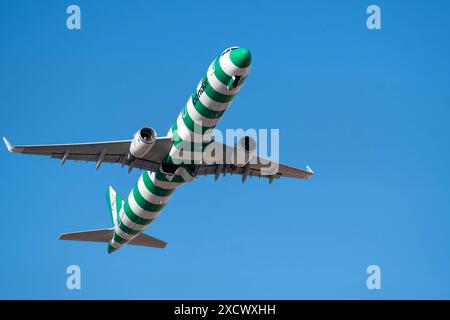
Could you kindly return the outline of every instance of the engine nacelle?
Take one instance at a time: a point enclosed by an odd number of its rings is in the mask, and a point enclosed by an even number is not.
[[[239,167],[242,167],[248,164],[254,157],[256,153],[256,146],[257,148],[256,142],[252,137],[248,136],[245,136],[240,139],[239,140],[235,148],[235,159],[234,164]]]
[[[144,127],[137,132],[134,137],[130,146],[130,155],[136,158],[143,158],[152,148],[157,137],[156,133],[154,129],[148,127]]]

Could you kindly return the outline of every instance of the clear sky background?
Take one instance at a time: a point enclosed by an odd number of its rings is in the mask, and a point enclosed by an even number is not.
[[[281,162],[300,167],[310,164],[317,174],[309,181],[284,179],[269,185],[267,180],[250,179],[243,185],[238,177],[202,178],[177,190],[161,216],[146,232],[168,242],[166,250],[128,246],[109,256],[105,244],[57,241],[61,232],[111,227],[104,194],[110,184],[125,198],[140,174],[106,164],[97,172],[94,164],[69,162],[64,167],[51,158],[10,154],[3,147],[0,151],[2,223],[0,258],[0,298],[135,298],[139,299],[202,298],[358,298],[450,298],[450,46],[449,1],[257,1],[221,2],[199,1],[4,1],[0,1],[0,134],[15,144],[62,143],[128,139],[142,126],[151,126],[164,136],[208,66],[222,50],[232,45],[247,46],[253,54],[252,74],[219,124],[219,128],[280,128]],[[382,30],[373,32],[366,28],[366,7],[374,2],[382,9]],[[74,2],[82,8],[82,30],[69,31],[66,27],[66,7]],[[81,266],[81,290],[66,290],[66,267],[72,264]],[[382,290],[368,290],[366,268],[375,263],[382,270]]]

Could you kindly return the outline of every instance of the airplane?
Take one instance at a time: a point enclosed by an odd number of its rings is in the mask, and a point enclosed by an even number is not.
[[[142,233],[159,215],[176,189],[185,183],[193,181],[199,176],[214,175],[216,181],[221,174],[237,174],[242,176],[243,183],[249,175],[268,178],[270,183],[275,179],[286,177],[302,179],[309,179],[314,172],[308,167],[304,170],[276,163],[276,171],[267,170],[269,163],[272,169],[274,162],[255,155],[256,143],[250,136],[244,136],[232,147],[213,140],[211,133],[235,96],[240,90],[250,71],[251,53],[247,48],[234,46],[227,49],[214,59],[193,93],[169,130],[167,136],[158,137],[154,129],[149,127],[142,128],[129,140],[72,144],[13,146],[7,139],[3,138],[9,152],[48,156],[61,160],[62,166],[68,160],[95,162],[98,170],[102,163],[115,163],[128,167],[128,173],[134,168],[143,170],[142,174],[126,200],[122,199],[110,185],[106,192],[106,199],[112,223],[112,228],[66,233],[60,236],[59,240],[69,240],[108,243],[108,253],[112,253],[126,244],[159,248],[166,248],[166,242]],[[199,152],[204,155],[207,150],[216,150],[208,157],[195,158],[195,154]]]

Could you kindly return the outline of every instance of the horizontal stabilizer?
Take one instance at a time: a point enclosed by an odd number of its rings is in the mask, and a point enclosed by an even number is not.
[[[90,242],[110,242],[112,238],[114,233],[114,229],[103,229],[84,231],[79,232],[65,233],[60,236],[59,240],[85,241]],[[131,245],[144,246],[150,247],[163,248],[167,247],[166,246],[166,242],[150,236],[143,233],[138,235],[128,243]]]
[[[150,247],[163,248],[165,248],[167,244],[167,243],[163,241],[143,233],[142,233],[128,243],[131,245],[144,246]]]
[[[77,232],[67,233],[62,234],[59,239],[62,240],[83,241],[94,242],[110,242],[112,238],[114,233],[114,229],[99,229],[97,230],[93,230]]]

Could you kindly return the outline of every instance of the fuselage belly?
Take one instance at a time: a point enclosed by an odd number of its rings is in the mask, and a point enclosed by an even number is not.
[[[154,172],[144,171],[121,208],[119,220],[114,229],[114,234],[108,248],[108,252],[113,252],[136,237],[144,230],[157,218],[177,187],[194,179],[188,165],[195,162],[198,157],[192,156],[192,153],[180,152],[188,144],[194,152],[201,152],[211,139],[208,134],[215,127],[235,96],[241,88],[250,70],[251,56],[249,51],[244,48],[233,47],[226,50],[212,62],[206,74],[200,81],[198,85],[168,132],[173,141],[173,145],[163,163],[169,167],[175,163],[181,169],[173,173],[161,170]],[[186,154],[191,154],[187,159]]]

